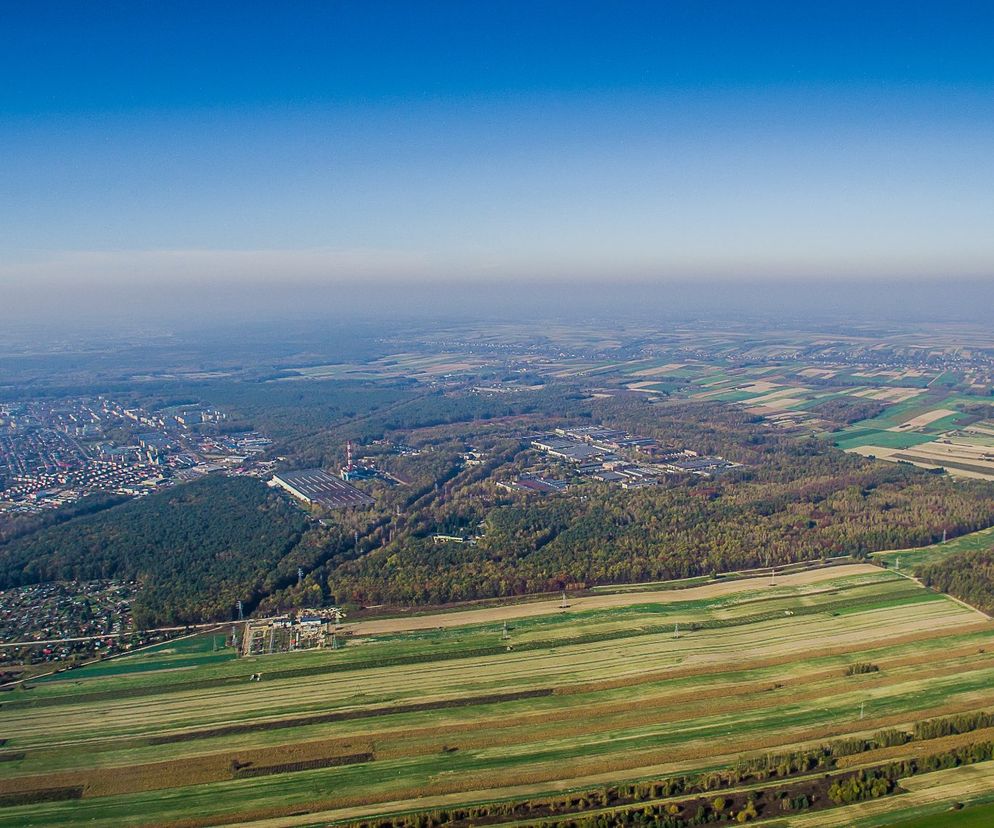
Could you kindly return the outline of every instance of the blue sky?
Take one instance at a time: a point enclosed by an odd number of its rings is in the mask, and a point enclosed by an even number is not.
[[[14,2],[0,2],[0,283],[13,295],[51,284],[309,283],[542,280],[786,279],[994,277],[994,7],[988,3],[606,2],[300,3]]]

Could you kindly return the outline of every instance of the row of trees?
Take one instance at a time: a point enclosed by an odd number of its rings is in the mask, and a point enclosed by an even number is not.
[[[667,825],[679,828],[729,821],[748,822],[775,806],[781,813],[844,804],[882,797],[895,792],[899,778],[989,760],[994,756],[994,742],[982,741],[948,750],[890,762],[844,774],[819,773],[836,769],[836,757],[907,743],[913,738],[935,738],[885,730],[867,739],[833,741],[816,748],[743,760],[726,769],[577,791],[555,797],[516,801],[510,800],[449,810],[424,811],[385,819],[378,822],[357,822],[355,828],[432,828],[449,825],[453,828],[496,821],[495,817],[512,817],[539,825],[568,825],[598,828],[612,826]],[[724,789],[776,779],[780,784],[733,793]],[[677,796],[694,796],[683,802],[649,802],[645,801]],[[962,717],[934,720],[941,731],[943,724]],[[791,781],[791,777],[806,775],[806,779]],[[602,810],[596,814],[584,814],[592,810]]]

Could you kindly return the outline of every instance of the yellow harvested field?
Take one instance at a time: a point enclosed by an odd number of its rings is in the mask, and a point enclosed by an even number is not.
[[[794,387],[785,387],[752,399],[748,401],[751,404],[758,405],[762,405],[772,401],[780,399],[784,397],[799,393],[803,393],[806,389]]]
[[[473,624],[488,623],[560,613],[564,612],[559,599],[463,611],[367,621],[347,625],[346,629],[358,636],[416,630],[435,629]],[[614,608],[651,603],[667,603],[707,599],[749,591],[769,582],[766,575],[761,577],[724,581],[690,588],[597,595],[568,599],[569,610],[574,612]],[[775,582],[781,586],[806,586],[850,575],[878,573],[880,568],[867,564],[849,564],[780,576]]]
[[[881,401],[902,402],[924,393],[924,389],[897,387],[895,388],[876,388],[864,389],[853,394],[855,396]]]
[[[988,436],[994,436],[994,428],[980,424],[975,424],[962,429],[966,432],[970,432]]]
[[[691,395],[691,399],[707,399],[715,397],[736,389],[726,387],[716,389],[697,393]]]
[[[637,377],[660,377],[665,376],[673,371],[685,367],[686,363],[670,363],[665,365],[656,367],[648,368],[632,372],[630,376]]]
[[[938,465],[944,465],[950,473],[994,479],[994,449],[987,446],[978,446],[963,442],[944,441],[935,441],[904,450],[901,454],[915,460],[920,460],[927,463],[932,462]],[[948,463],[964,463],[974,468],[968,469],[959,469],[948,466]]]
[[[751,393],[760,393],[772,391],[783,386],[781,384],[763,380],[757,380],[742,386],[735,389]]]
[[[894,380],[899,380],[924,376],[924,372],[916,369],[896,370],[889,370],[882,369],[870,371],[854,372],[853,376],[868,378],[885,377]]]
[[[968,438],[945,438],[914,447],[915,452],[920,451],[938,456],[959,459],[972,462],[978,461],[983,462],[989,462],[994,461],[994,448],[987,446],[971,443]]]
[[[924,389],[912,388],[898,388],[896,389],[892,389],[892,393],[890,397],[891,401],[896,402],[902,402],[911,399],[924,393]]]
[[[894,455],[908,452],[910,449],[906,449],[869,445],[863,445],[847,449],[847,451],[866,457],[873,457],[879,459],[895,461]],[[918,463],[913,464],[926,468],[937,468],[938,465],[925,462]]]
[[[756,406],[751,406],[746,409],[749,413],[761,414],[765,416],[789,411],[795,408],[804,401],[798,398],[787,397],[770,401],[764,404]]]
[[[892,427],[886,430],[894,432],[900,432],[923,427],[943,418],[958,413],[955,410],[942,408],[933,410],[919,415],[897,426]]]
[[[753,399],[742,401],[749,404],[760,403],[768,399],[775,399],[781,396],[797,393],[799,389],[795,387],[786,387],[781,384],[762,380],[757,380],[739,386],[731,387],[725,387],[715,390],[701,392],[691,395],[693,399],[706,399],[724,394],[730,391],[737,391],[760,395]]]
[[[902,460],[923,468],[944,468],[950,476],[977,479],[994,480],[994,448],[933,441],[909,448],[897,448],[867,445],[852,448],[847,451],[869,457],[893,461]],[[948,463],[965,463],[974,468],[958,468]]]

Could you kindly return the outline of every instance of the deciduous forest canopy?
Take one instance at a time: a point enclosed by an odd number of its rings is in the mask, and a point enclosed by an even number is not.
[[[166,490],[92,514],[85,514],[0,546],[0,584],[3,588],[49,580],[116,578],[139,580],[140,587],[133,613],[139,625],[193,622],[213,618],[230,619],[235,602],[242,598],[248,605],[264,591],[267,576],[271,576],[305,531],[308,522],[300,510],[256,479],[212,477]]]
[[[319,383],[301,390],[262,391],[250,386],[227,394],[256,419],[266,406],[287,466],[336,465],[345,439],[354,439],[408,485],[364,484],[378,500],[372,509],[330,512],[321,523],[309,519],[304,508],[255,479],[213,476],[123,504],[108,496],[85,501],[56,514],[12,524],[0,548],[0,586],[11,586],[53,579],[133,578],[141,582],[134,617],[142,625],[231,619],[237,600],[265,611],[330,602],[426,604],[553,590],[568,586],[664,579],[925,544],[994,523],[994,487],[982,481],[958,481],[903,464],[886,464],[842,452],[823,441],[778,432],[741,409],[713,403],[649,403],[639,398],[590,399],[563,385],[532,391],[506,401],[393,387],[364,395],[349,385]],[[513,494],[494,485],[523,471],[530,460],[527,434],[567,422],[603,423],[740,462],[743,467],[714,479],[676,475],[658,486],[633,492],[590,480],[561,495]],[[412,442],[423,451],[407,457],[370,442],[384,437]],[[326,424],[293,416],[295,405],[314,403],[330,415]],[[476,544],[435,543],[435,533],[479,536]],[[471,444],[487,457],[481,465],[465,465],[462,456]]]

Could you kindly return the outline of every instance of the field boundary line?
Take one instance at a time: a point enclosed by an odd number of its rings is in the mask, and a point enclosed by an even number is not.
[[[960,599],[948,593],[942,592],[937,592],[941,595],[965,608],[978,614],[988,621],[992,620],[992,616]],[[922,583],[919,579],[909,574],[896,570],[892,570],[897,574],[915,583],[925,590],[934,591]]]

